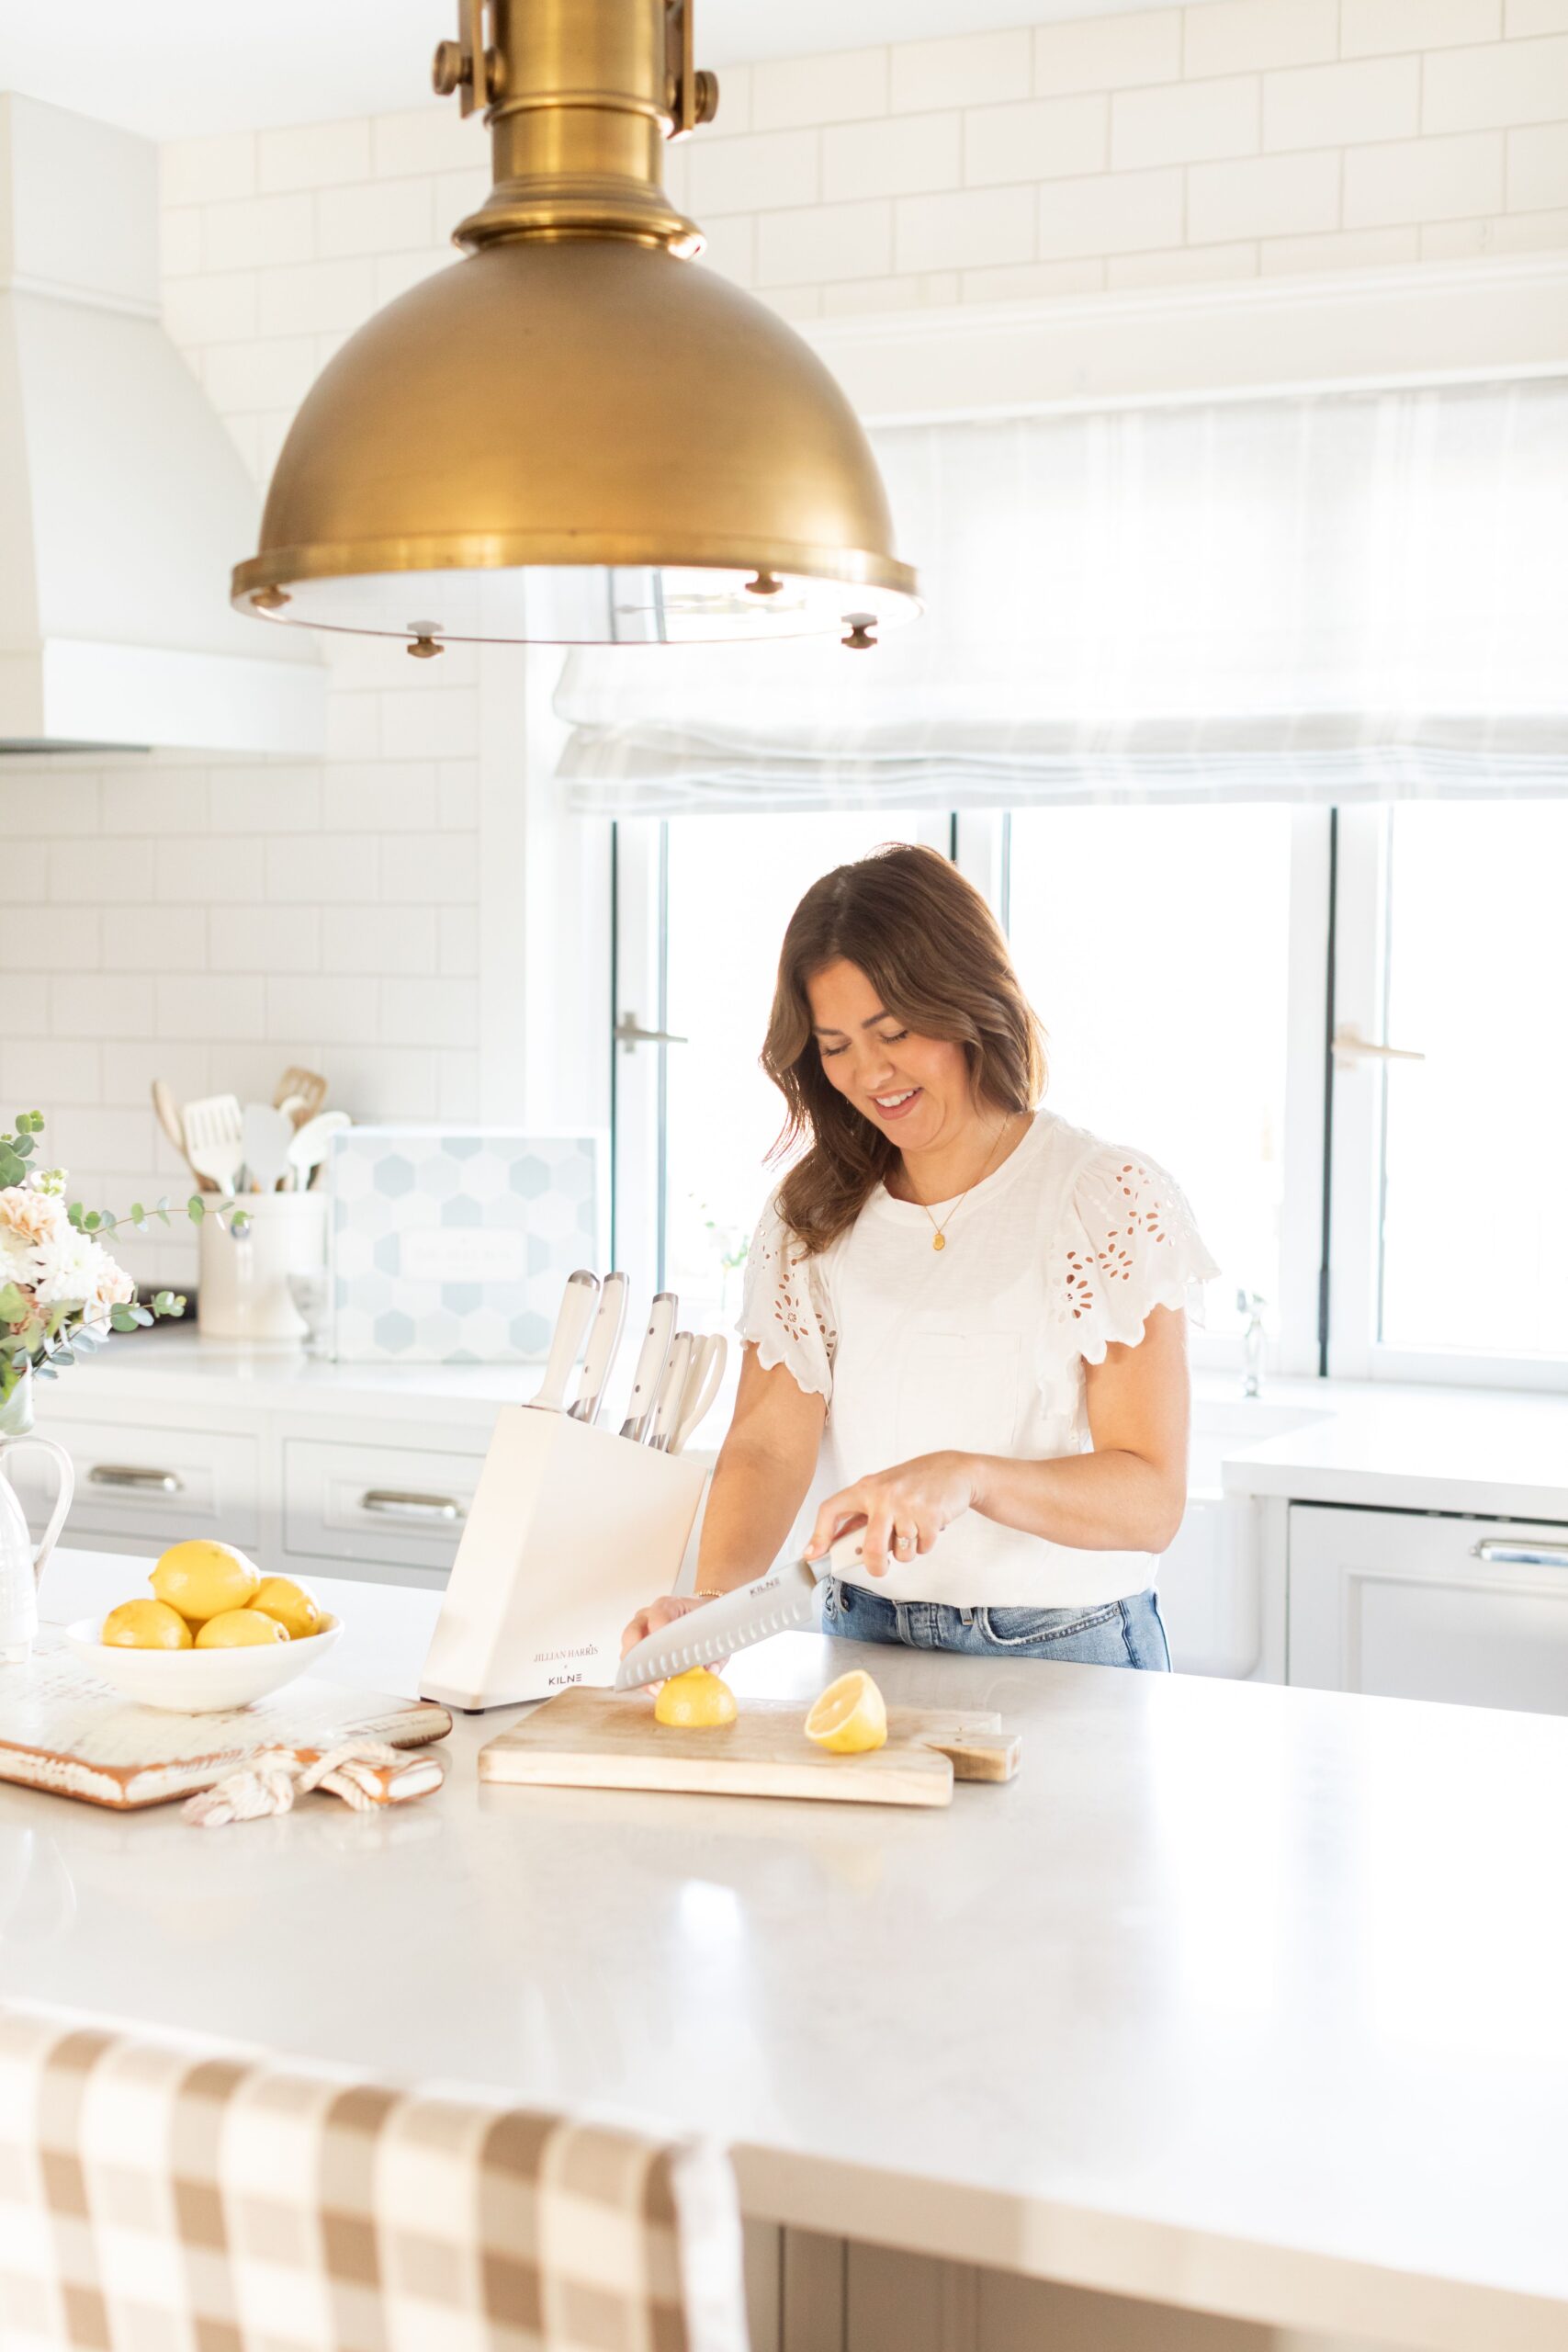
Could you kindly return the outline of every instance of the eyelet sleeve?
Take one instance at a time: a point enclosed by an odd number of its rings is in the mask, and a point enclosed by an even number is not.
[[[770,1201],[758,1224],[748,1258],[740,1318],[736,1328],[742,1340],[755,1346],[763,1370],[784,1364],[801,1390],[830,1400],[837,1338],[822,1260],[807,1255],[783,1220],[776,1201]]]
[[[1109,1343],[1134,1345],[1143,1338],[1147,1316],[1156,1306],[1184,1308],[1195,1323],[1202,1320],[1202,1285],[1221,1272],[1197,1231],[1190,1208],[1175,1180],[1148,1157],[1119,1147],[1102,1146],[1093,1152],[1073,1182],[1056,1244],[1051,1281],[1053,1319],[1071,1331],[1074,1351],[1090,1363],[1103,1363]]]

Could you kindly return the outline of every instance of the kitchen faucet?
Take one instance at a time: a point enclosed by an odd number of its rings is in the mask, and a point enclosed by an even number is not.
[[[1254,1398],[1260,1395],[1262,1360],[1265,1336],[1262,1309],[1268,1303],[1262,1296],[1240,1286],[1236,1293],[1237,1312],[1248,1317],[1243,1340],[1244,1384],[1244,1397]]]

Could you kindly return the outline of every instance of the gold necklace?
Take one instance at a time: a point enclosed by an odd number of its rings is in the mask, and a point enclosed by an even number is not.
[[[933,1228],[932,1251],[942,1251],[945,1248],[945,1230],[970,1193],[989,1174],[999,1144],[1010,1123],[1010,1115],[1003,1121],[986,1162],[977,1177],[959,1195],[939,1226],[927,1204],[919,1202]]]

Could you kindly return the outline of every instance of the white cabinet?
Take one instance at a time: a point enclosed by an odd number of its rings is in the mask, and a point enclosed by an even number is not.
[[[1568,1714],[1568,1525],[1397,1510],[1296,1504],[1291,1508],[1289,1528],[1288,1679],[1311,1688]]]
[[[396,1580],[446,1583],[483,1464],[483,1452],[384,1447],[291,1438],[283,1446],[284,1548],[295,1564],[307,1559],[319,1569],[357,1577],[394,1568],[411,1573]]]
[[[42,1432],[58,1438],[71,1455],[75,1474],[75,1493],[64,1541],[137,1552],[206,1534],[253,1548],[261,1537],[261,1448],[256,1436],[241,1431],[173,1426],[156,1419],[54,1418],[42,1421]],[[26,1450],[17,1453],[10,1474],[31,1522],[41,1525],[52,1501],[54,1471],[47,1456]]]

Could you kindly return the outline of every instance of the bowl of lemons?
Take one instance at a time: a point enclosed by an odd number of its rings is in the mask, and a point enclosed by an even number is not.
[[[151,1594],[132,1596],[100,1618],[81,1620],[66,1628],[65,1641],[75,1658],[124,1696],[141,1704],[175,1713],[204,1713],[246,1706],[289,1683],[320,1661],[336,1643],[342,1627],[306,1587],[288,1577],[265,1576],[238,1548],[214,1540],[194,1539],[176,1544],[162,1555],[149,1579]]]

